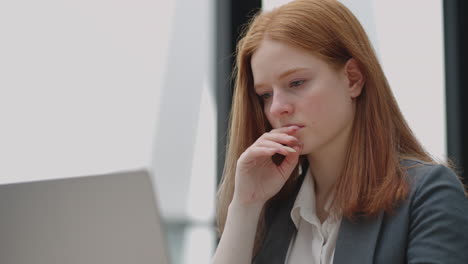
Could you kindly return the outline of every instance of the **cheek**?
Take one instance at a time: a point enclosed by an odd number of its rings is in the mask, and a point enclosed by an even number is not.
[[[327,120],[324,120],[324,122],[327,122],[331,129],[336,129],[340,130],[347,126],[353,116],[351,100],[341,94],[336,94],[332,97],[328,97],[327,104],[322,107],[326,107],[326,111],[325,109]]]
[[[335,98],[334,91],[328,88],[327,84],[318,83],[307,93],[302,95],[303,97],[301,100],[303,105],[302,108],[306,111],[304,111],[311,121],[318,121],[327,115],[330,109],[333,108]]]
[[[320,121],[327,107],[328,102],[324,96],[319,94],[314,94],[316,95],[311,95],[305,98],[303,108],[305,113],[304,114],[308,117],[309,123],[310,121],[312,126],[313,125]]]
[[[308,117],[310,125],[316,125],[325,128],[331,126],[335,126],[350,118],[350,106],[351,101],[347,99],[338,87],[329,87],[321,89],[319,93],[309,95],[305,101],[307,103],[303,106]]]

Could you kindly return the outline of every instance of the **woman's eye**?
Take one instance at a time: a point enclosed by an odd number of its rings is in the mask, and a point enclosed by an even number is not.
[[[272,93],[263,93],[265,94],[260,94],[259,96],[262,100],[266,101],[265,100],[269,99],[272,95]]]
[[[296,87],[301,85],[306,81],[304,80],[296,80],[298,81],[294,81],[290,83],[290,87]]]

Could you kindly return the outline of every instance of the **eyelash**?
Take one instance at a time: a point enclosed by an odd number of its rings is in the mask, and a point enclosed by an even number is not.
[[[304,84],[305,80],[295,80],[290,83],[289,86],[290,87],[292,88],[302,86],[300,85]],[[263,94],[258,95],[260,99],[264,101],[272,97],[272,93],[265,93]]]
[[[258,95],[260,99],[264,101],[265,100],[269,99],[270,98],[272,93],[266,93]],[[265,96],[268,96],[266,99]]]
[[[305,81],[306,80],[294,80],[296,81],[292,81],[290,84],[290,87],[297,87],[302,85]],[[300,83],[296,85],[293,85],[297,83]]]

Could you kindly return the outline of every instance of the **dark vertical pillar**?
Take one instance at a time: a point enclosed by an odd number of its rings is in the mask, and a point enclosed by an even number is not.
[[[468,183],[468,104],[468,6],[468,2],[465,0],[444,0],[444,21],[445,55],[446,96],[447,130],[447,138],[448,156],[454,161],[458,168],[466,183]]]
[[[215,93],[217,105],[217,168],[218,185],[220,181],[224,165],[226,145],[227,141],[227,131],[229,114],[231,105],[233,86],[234,82],[230,79],[235,59],[235,48],[242,28],[255,13],[261,9],[261,0],[216,0],[216,50],[215,63],[216,67],[215,78]]]

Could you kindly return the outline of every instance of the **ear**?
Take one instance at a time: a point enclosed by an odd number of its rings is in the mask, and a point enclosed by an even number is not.
[[[346,62],[344,69],[344,72],[348,80],[349,86],[349,91],[350,97],[354,99],[360,95],[365,82],[365,79],[360,68],[358,63],[357,62],[353,57]]]

